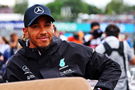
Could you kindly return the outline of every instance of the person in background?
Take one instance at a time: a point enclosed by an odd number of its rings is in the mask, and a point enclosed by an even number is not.
[[[53,25],[54,29],[54,35],[57,37],[59,37],[59,33],[55,25]]]
[[[10,43],[9,41],[10,48],[8,49],[4,52],[4,56],[8,59],[13,55],[15,54],[18,49],[18,40],[19,38],[17,34],[16,33],[12,33],[10,36]]]
[[[100,29],[96,30],[95,29],[92,33],[91,31],[91,35],[88,41],[84,42],[83,44],[92,48],[95,48],[101,43],[102,39],[101,37],[103,33]]]
[[[0,51],[3,55],[5,51],[10,48],[10,47],[6,38],[4,37],[0,37]]]
[[[38,4],[37,4],[28,8],[25,13],[24,18],[24,26],[23,30],[24,36],[28,37],[27,38],[26,41],[22,41],[22,48],[14,55],[8,61],[5,73],[4,74],[4,81],[8,82],[21,81],[29,80],[44,79],[48,78],[67,77],[82,77],[86,79],[94,79],[98,80],[98,82],[94,88],[94,90],[113,90],[119,78],[121,73],[120,66],[115,62],[110,59],[104,55],[96,52],[93,49],[86,46],[70,42],[64,41],[63,41],[54,35],[54,29],[53,22],[55,21],[51,14],[50,9],[45,6]]]
[[[134,55],[135,53],[135,38],[133,41],[133,45]]]
[[[103,32],[102,31],[100,28],[100,24],[97,22],[92,22],[91,24],[91,28],[89,40],[85,41],[83,44],[92,48],[97,48],[95,47],[101,43],[101,37]]]
[[[65,32],[59,32],[59,37],[62,41],[63,40],[67,41],[67,37],[63,34],[65,34]]]
[[[4,60],[4,57],[2,53],[0,53],[0,75],[2,75],[2,71],[1,71]]]
[[[96,30],[100,30],[100,24],[97,22],[92,22],[90,25],[90,30],[89,34],[88,34],[84,37],[85,41],[86,42],[93,39],[93,36],[91,34]],[[88,45],[89,45],[89,44],[88,43]]]
[[[97,22],[92,22],[91,25],[91,29],[90,33],[94,32],[95,30],[99,30],[100,28],[100,24]]]
[[[132,49],[133,47],[133,43],[131,39],[130,39],[128,34],[125,34],[125,42],[126,40],[128,44]]]
[[[0,83],[4,82],[3,81],[3,76],[2,78],[3,74],[2,67],[4,59],[4,57],[2,53],[0,53]]]
[[[80,31],[78,33],[77,31],[79,38],[79,39],[83,44],[84,40],[84,32]]]
[[[18,40],[19,38],[17,34],[16,33],[12,33],[10,36],[10,43],[11,51],[11,55],[14,55],[16,53],[18,45]]]
[[[2,82],[3,68],[3,67],[7,60],[6,56],[4,54],[6,50],[10,48],[8,40],[4,37],[0,37],[0,82]]]
[[[73,36],[68,37],[68,41],[80,44],[84,43],[83,42],[82,39],[81,41],[79,35],[76,31],[73,35]]]
[[[9,42],[6,37],[3,36],[2,38],[5,44],[9,45]]]
[[[104,54],[105,54],[111,58],[113,60],[118,63],[119,63],[119,64],[121,67],[122,73],[120,78],[114,90],[129,90],[128,83],[129,85],[128,80],[127,72],[128,70],[128,60],[131,64],[135,64],[135,57],[133,52],[126,41],[121,41],[120,42],[118,37],[119,37],[120,30],[116,25],[112,24],[111,24],[107,26],[105,30],[106,37],[105,38],[102,43],[97,46],[95,50],[99,53]]]

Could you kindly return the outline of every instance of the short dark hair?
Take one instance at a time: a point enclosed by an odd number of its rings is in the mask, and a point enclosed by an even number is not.
[[[118,36],[120,32],[120,31],[119,27],[113,24],[110,24],[106,27],[105,32],[107,36],[113,36],[118,37]]]
[[[97,22],[92,22],[91,24],[91,28],[93,28],[95,26],[99,26],[101,25]]]

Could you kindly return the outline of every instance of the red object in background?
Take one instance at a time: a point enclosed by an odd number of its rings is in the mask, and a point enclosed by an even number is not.
[[[84,43],[83,42],[79,40],[75,39],[72,35],[72,37],[68,37],[68,41],[74,42],[80,44]]]

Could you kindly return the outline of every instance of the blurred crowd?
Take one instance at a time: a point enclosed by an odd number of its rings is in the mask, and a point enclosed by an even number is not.
[[[101,43],[104,39],[106,37],[104,32],[102,31],[105,31],[100,29],[100,24],[97,22],[92,22],[90,28],[91,26],[91,28],[90,32],[86,32],[88,33],[80,31],[78,32],[74,32],[71,34],[72,33],[68,34],[70,33],[67,34],[67,32],[59,32],[59,30],[57,30],[56,26],[55,28],[55,32],[56,36],[62,39],[63,40],[69,41],[80,44],[83,44],[92,48],[94,48]],[[131,48],[135,50],[135,39],[131,37],[128,33],[120,33],[118,39],[121,41],[126,41]]]
[[[90,28],[91,28],[90,31],[91,32],[85,33],[81,31],[72,33],[71,35],[66,35],[66,33],[64,32],[60,32],[60,31],[56,29],[58,28],[54,26],[54,28],[55,36],[67,41],[76,43],[80,44],[85,45],[94,49],[100,44],[101,44],[103,40],[104,40],[106,36],[104,32],[102,31],[105,31],[100,29],[100,24],[97,22],[92,22]],[[17,51],[17,50],[21,48],[20,44],[18,43],[19,37],[17,34],[18,33],[13,33],[9,36],[11,37],[8,39],[6,37],[2,36],[0,36],[0,75],[2,75],[4,71],[5,67],[5,65],[11,56],[15,54]],[[128,35],[129,34],[120,34],[118,37],[119,41],[126,41],[131,49],[132,49],[134,53],[135,50],[135,40],[131,39]]]
[[[5,69],[5,65],[8,59],[13,55],[14,55],[19,47],[18,44],[19,46],[18,41],[19,37],[18,36],[16,33],[12,33],[10,36],[10,40],[9,40],[5,37],[4,36],[0,36],[0,74],[2,74],[4,69]]]

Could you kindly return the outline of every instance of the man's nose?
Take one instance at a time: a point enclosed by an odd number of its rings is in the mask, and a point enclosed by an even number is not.
[[[41,26],[41,31],[40,29],[41,33],[47,33],[47,29],[42,27]]]

